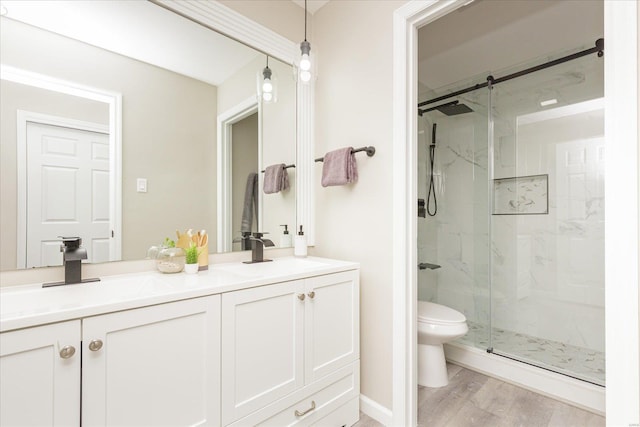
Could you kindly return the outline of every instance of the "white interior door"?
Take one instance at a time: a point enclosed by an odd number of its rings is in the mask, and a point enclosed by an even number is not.
[[[31,122],[27,122],[27,223],[26,268],[57,265],[62,265],[62,257],[59,250],[60,245],[58,236],[80,236],[88,253],[88,262],[104,262],[109,260],[111,239],[110,232],[109,175],[109,134]]]

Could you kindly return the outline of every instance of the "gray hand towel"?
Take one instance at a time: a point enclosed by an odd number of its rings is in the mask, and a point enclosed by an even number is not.
[[[258,216],[258,174],[253,172],[248,174],[245,191],[241,224],[241,232],[252,232],[253,214],[254,209],[255,207],[256,221]]]
[[[277,165],[272,165],[265,168],[264,181],[263,189],[265,194],[271,194],[279,192],[285,190],[289,189],[289,182],[288,173],[285,168],[285,164],[275,164]]]
[[[321,183],[323,187],[332,186],[343,185],[357,182],[358,178],[357,166],[355,157],[352,147],[347,147],[326,153],[324,157],[323,164],[322,178]]]

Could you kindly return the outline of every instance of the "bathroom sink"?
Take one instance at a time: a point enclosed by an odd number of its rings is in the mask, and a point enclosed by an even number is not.
[[[314,269],[327,267],[329,264],[320,261],[303,258],[282,258],[267,262],[248,264],[240,263],[224,264],[216,265],[214,269],[248,277],[258,277],[291,274],[298,272],[305,272]]]
[[[23,315],[49,312],[53,310],[62,311],[86,307],[107,302],[113,302],[156,294],[171,287],[158,277],[135,277],[111,278],[98,282],[43,288],[39,285],[22,286],[3,290],[0,294],[0,311],[2,319],[12,318]]]

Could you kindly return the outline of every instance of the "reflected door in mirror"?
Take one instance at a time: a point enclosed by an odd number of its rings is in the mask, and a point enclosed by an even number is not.
[[[57,265],[62,265],[59,236],[80,236],[88,250],[89,262],[108,262],[110,253],[109,206],[109,134],[29,122],[27,126],[27,192],[26,196],[27,206],[26,268]]]

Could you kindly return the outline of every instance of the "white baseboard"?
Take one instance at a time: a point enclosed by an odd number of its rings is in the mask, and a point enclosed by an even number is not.
[[[544,395],[601,415],[605,415],[605,388],[549,371],[488,353],[480,349],[455,343],[444,345],[446,359],[453,363]]]
[[[366,396],[361,394],[360,397],[360,411],[382,424],[386,426],[392,425],[393,421],[392,411]]]

